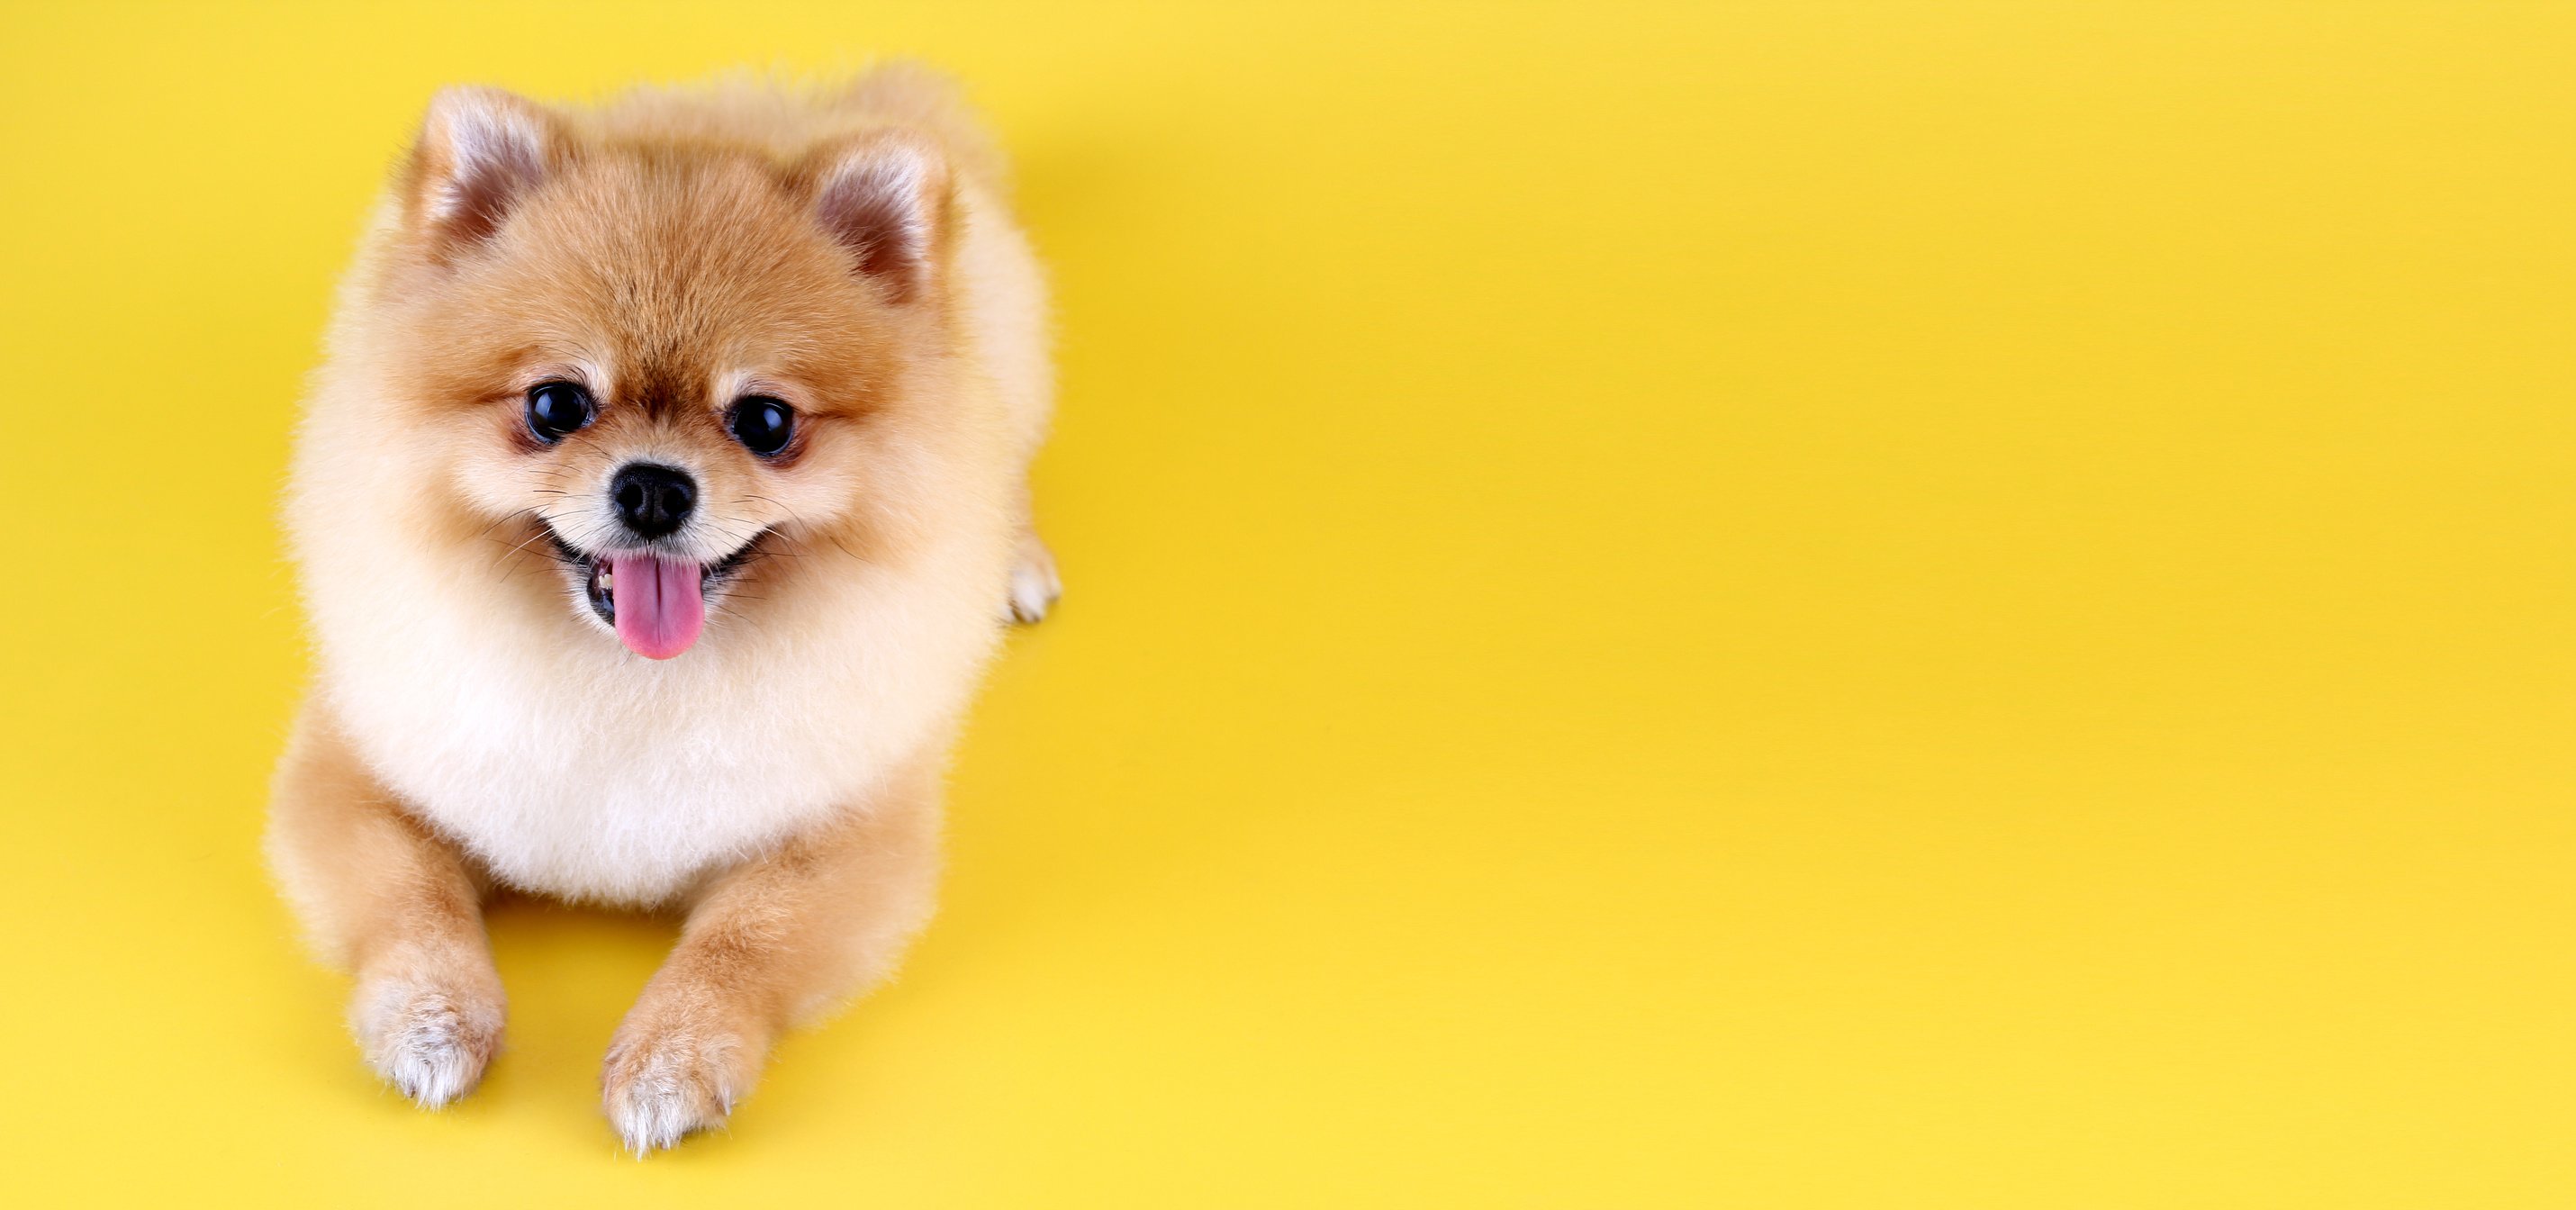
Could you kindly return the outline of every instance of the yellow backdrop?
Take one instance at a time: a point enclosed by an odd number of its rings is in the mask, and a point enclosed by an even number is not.
[[[2564,1206],[2576,1203],[2576,251],[2576,6],[2437,3],[1033,6],[950,4],[38,5],[16,0],[0,29],[0,322],[7,548],[0,1143],[13,1204],[1245,1206]],[[363,208],[436,85],[481,80],[558,98],[744,64],[820,70],[911,51],[964,73],[1024,166],[1026,214],[1061,286],[1065,404],[1039,487],[1070,590],[1059,617],[1012,640],[960,756],[946,907],[897,986],[783,1052],[730,1131],[642,1165],[621,1157],[594,1106],[596,1061],[671,926],[519,905],[494,923],[513,1013],[509,1046],[481,1093],[433,1117],[375,1086],[340,1027],[341,982],[304,961],[255,859],[265,780],[305,664],[272,516],[294,401]]]

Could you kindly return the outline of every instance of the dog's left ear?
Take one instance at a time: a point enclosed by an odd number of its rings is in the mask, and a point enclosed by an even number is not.
[[[905,130],[880,130],[827,146],[810,156],[799,173],[810,191],[817,220],[854,255],[859,274],[877,283],[888,301],[902,306],[927,296],[951,227],[951,177],[946,160],[930,140]]]
[[[407,169],[407,216],[441,259],[490,238],[525,196],[560,169],[566,143],[554,114],[512,93],[484,87],[450,87],[434,97]]]

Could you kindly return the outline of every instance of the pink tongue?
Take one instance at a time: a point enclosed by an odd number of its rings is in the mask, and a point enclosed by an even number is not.
[[[699,637],[705,620],[700,568],[696,563],[670,561],[648,556],[613,556],[611,590],[616,630],[623,644],[636,653],[657,660],[672,659],[688,649]]]

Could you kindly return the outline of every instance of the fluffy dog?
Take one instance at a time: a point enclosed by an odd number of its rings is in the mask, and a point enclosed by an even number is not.
[[[942,773],[963,712],[1006,619],[1036,620],[1058,593],[1053,562],[1031,527],[1025,475],[1052,406],[1044,291],[1036,262],[1006,207],[1001,159],[940,78],[900,67],[825,90],[747,84],[637,92],[592,110],[551,109],[494,89],[453,88],[436,97],[345,282],[299,433],[286,514],[316,647],[316,678],[277,773],[267,849],[278,879],[320,951],[355,974],[350,1020],[369,1065],[423,1106],[440,1106],[474,1087],[500,1042],[505,1006],[479,913],[494,889],[687,914],[680,942],[616,1032],[602,1074],[606,1114],[639,1154],[719,1122],[752,1085],[776,1036],[882,979],[932,910]]]

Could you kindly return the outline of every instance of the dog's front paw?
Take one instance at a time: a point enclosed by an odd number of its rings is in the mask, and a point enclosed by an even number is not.
[[[404,977],[363,980],[352,1003],[351,1022],[369,1066],[423,1108],[438,1109],[475,1088],[498,1048],[506,1010],[497,989],[429,984]]]
[[[705,1020],[707,1014],[658,1010],[648,1002],[632,1012],[614,1037],[603,1070],[604,1110],[627,1148],[639,1156],[673,1146],[687,1135],[720,1125],[754,1081],[765,1049],[741,1031]]]

